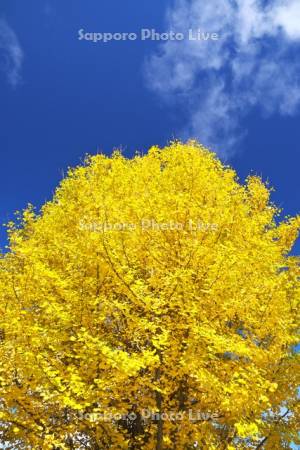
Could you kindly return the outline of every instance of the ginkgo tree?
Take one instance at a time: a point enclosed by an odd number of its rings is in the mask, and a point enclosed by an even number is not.
[[[280,210],[270,202],[270,190],[259,177],[251,176],[242,185],[233,169],[221,163],[215,155],[195,142],[184,143],[176,142],[163,149],[153,147],[146,154],[127,159],[118,151],[110,157],[100,154],[87,158],[83,165],[71,170],[58,188],[52,201],[45,204],[37,214],[30,205],[8,228],[9,246],[0,259],[0,386],[0,441],[12,449],[187,449],[286,449],[292,441],[298,442],[299,407],[297,401],[299,382],[299,357],[293,349],[299,341],[299,257],[289,256],[300,226],[300,217],[280,219]]]

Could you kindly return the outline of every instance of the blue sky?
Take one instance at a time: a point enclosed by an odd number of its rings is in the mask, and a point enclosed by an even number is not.
[[[148,2],[133,0],[129,3],[113,0],[107,2],[74,0],[70,1],[52,0],[2,0],[0,7],[0,110],[1,194],[0,221],[6,222],[15,210],[23,208],[29,202],[39,206],[49,199],[67,167],[79,164],[85,153],[94,153],[100,150],[109,153],[113,148],[122,147],[126,155],[131,156],[136,149],[147,149],[154,144],[164,145],[174,137],[195,137],[215,150],[236,169],[242,180],[253,171],[269,181],[276,189],[272,199],[288,214],[294,215],[300,212],[299,202],[300,180],[298,174],[300,163],[300,70],[300,9],[294,0],[261,2],[252,0],[240,0],[234,10],[231,1],[211,0],[210,4],[196,0],[163,0]],[[143,28],[153,28],[161,32],[171,29],[184,32],[191,27],[219,33],[220,40],[193,43],[186,40],[179,42],[142,40],[103,43],[78,40],[78,29],[93,32],[139,32]],[[2,229],[0,243],[5,244],[5,233]],[[293,252],[300,253],[299,243]]]

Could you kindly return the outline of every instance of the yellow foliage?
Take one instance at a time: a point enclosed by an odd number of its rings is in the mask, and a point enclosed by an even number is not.
[[[195,142],[184,144],[176,142],[163,149],[154,147],[144,156],[138,154],[132,159],[125,159],[119,151],[108,157],[101,154],[87,158],[84,165],[71,170],[58,188],[52,201],[46,203],[37,215],[30,205],[16,224],[9,224],[10,249],[0,259],[0,344],[1,370],[0,441],[10,443],[10,448],[55,449],[220,449],[254,449],[262,441],[266,449],[286,448],[287,442],[297,441],[299,368],[297,355],[291,350],[299,340],[299,258],[287,256],[299,231],[300,219],[296,218],[277,223],[278,209],[270,203],[268,187],[257,177],[249,177],[245,185],[240,184],[234,171],[220,162],[215,155]]]

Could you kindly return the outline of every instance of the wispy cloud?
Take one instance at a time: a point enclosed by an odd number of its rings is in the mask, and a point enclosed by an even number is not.
[[[8,82],[11,86],[15,88],[21,81],[21,72],[24,56],[23,52],[16,34],[14,31],[3,18],[0,18],[0,70],[4,72]]]
[[[187,109],[188,119],[186,126],[179,132],[178,137],[185,138],[197,138],[203,143],[217,150],[223,157],[228,158],[235,152],[238,144],[246,131],[241,129],[241,120],[256,106],[264,115],[277,114],[288,115],[295,114],[300,105],[300,60],[295,56],[300,47],[300,0],[210,0],[206,2],[202,0],[175,0],[173,7],[167,12],[166,21],[167,29],[187,34],[188,29],[219,33],[220,39],[216,41],[194,41],[186,39],[182,41],[169,41],[159,44],[158,51],[147,60],[145,66],[145,75],[148,86],[158,94],[168,103]]]

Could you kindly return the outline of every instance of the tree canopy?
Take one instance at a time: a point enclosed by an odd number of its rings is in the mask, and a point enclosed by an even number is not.
[[[299,367],[299,358],[293,348],[299,341],[299,257],[289,256],[300,226],[300,217],[280,219],[280,211],[270,200],[270,189],[258,176],[251,176],[242,185],[233,169],[221,163],[215,155],[194,141],[186,144],[176,142],[163,149],[153,147],[146,154],[127,159],[118,151],[110,157],[100,154],[86,158],[84,165],[69,170],[52,199],[36,213],[30,205],[9,228],[9,248],[0,259],[0,386],[0,440],[12,449],[229,449],[286,449],[292,441],[297,442]]]

